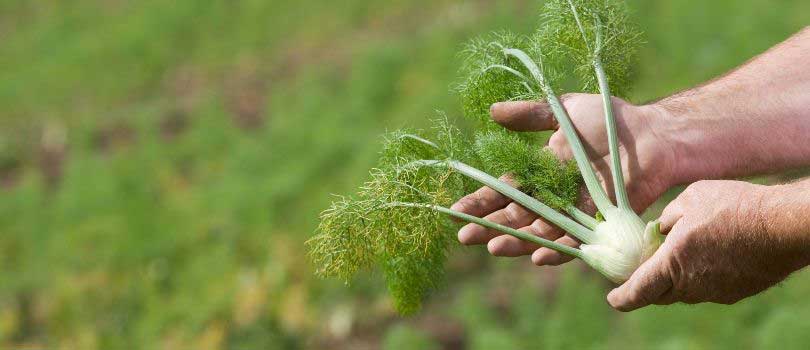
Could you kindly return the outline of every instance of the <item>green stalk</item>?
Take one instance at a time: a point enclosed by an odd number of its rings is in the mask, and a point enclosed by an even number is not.
[[[522,80],[521,83],[527,90],[530,94],[536,94],[536,91],[528,84],[532,81],[522,73],[507,66],[503,65],[495,64],[496,65],[491,65],[485,68],[482,72],[487,72],[493,69],[501,69],[517,77]]]
[[[594,230],[598,224],[597,220],[591,216],[583,212],[578,208],[574,206],[569,206],[564,209],[570,216],[583,225],[589,229]],[[428,140],[418,136],[410,134],[405,134],[400,137],[411,139],[425,144],[434,148],[439,149],[439,146],[432,142]]]
[[[594,218],[573,205],[570,205],[564,209],[567,214],[577,221],[591,230],[595,230],[597,225],[599,224],[599,221]]]
[[[529,82],[530,80],[525,75],[518,71],[507,66],[498,64],[494,64],[484,68],[482,72],[485,73],[493,69],[500,69],[505,71],[517,77],[523,81],[525,82]]]
[[[602,65],[600,57],[603,41],[599,22],[597,19],[596,32],[596,49],[594,53],[594,57],[593,64],[599,87],[603,100],[603,105],[608,139],[609,151],[611,158],[611,172],[613,180],[615,194],[618,207],[623,210],[632,210],[627,192],[625,187],[622,167],[619,150],[617,130],[610,90],[606,74]]]
[[[530,56],[523,51],[519,49],[507,48],[503,50],[504,54],[508,56],[512,56],[516,58],[525,66],[532,76],[539,84],[541,87],[546,85],[545,77],[542,73],[542,69],[530,58]]]
[[[582,36],[583,42],[586,47],[593,55],[593,65],[602,97],[608,141],[609,151],[611,159],[611,174],[612,176],[617,205],[620,209],[633,211],[632,210],[624,183],[624,179],[619,150],[616,122],[613,107],[607,76],[601,62],[600,56],[603,45],[603,41],[601,29],[601,22],[596,17],[595,30],[596,48],[592,49],[583,25],[580,20],[578,12],[572,1],[568,0],[577,26]]]
[[[625,187],[622,166],[620,156],[616,123],[610,91],[605,72],[598,57],[594,61],[594,66],[601,94],[603,99],[603,103],[608,140],[609,151],[611,159],[611,172],[613,180],[615,194],[618,207],[624,210],[632,210],[627,192]]]
[[[405,139],[409,139],[422,143],[438,150],[441,148],[435,143],[419,136],[411,134],[404,134],[399,136],[401,137],[399,138]]]
[[[422,166],[446,166],[451,168],[466,176],[475,180],[487,186],[509,198],[564,230],[585,243],[593,242],[595,238],[595,233],[581,224],[558,212],[532,197],[514,188],[508,184],[477,169],[458,161],[450,160],[446,161],[432,160],[413,161],[411,165]]]
[[[578,13],[574,4],[572,0],[568,0],[569,5],[573,14],[574,18],[581,35],[582,35],[584,44],[585,44],[589,51],[591,51],[590,45],[587,39],[587,35],[586,34]]]
[[[569,115],[550,87],[545,86],[547,100],[558,122],[566,137],[586,186],[598,210],[604,213],[609,211],[615,207],[610,200],[599,182],[593,169],[583,146],[577,134]]]
[[[525,241],[531,242],[550,249],[578,258],[582,258],[582,254],[581,250],[539,237],[529,233],[521,231],[474,216],[459,212],[442,206],[426,204],[397,202],[390,205],[394,206],[411,207],[428,208],[457,218],[469,222],[502,232]]]
[[[504,53],[515,57],[524,65],[543,90],[554,115],[563,131],[573,152],[575,160],[582,175],[587,188],[597,207],[603,213],[615,208],[597,179],[580,139],[577,134],[570,117],[553,91],[550,85],[547,84],[540,68],[526,53],[518,49],[504,49]]]

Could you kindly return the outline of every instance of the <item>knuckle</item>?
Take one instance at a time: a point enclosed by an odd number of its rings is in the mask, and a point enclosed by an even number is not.
[[[675,201],[680,202],[681,202],[685,201],[697,191],[697,183],[693,183],[685,188],[678,196]]]
[[[662,263],[662,267],[665,277],[669,279],[670,287],[669,293],[679,295],[682,291],[687,289],[688,281],[684,280],[684,271],[686,271],[682,262],[687,261],[685,256],[686,248],[677,242],[675,242],[668,247],[667,256]],[[666,244],[670,244],[668,241]]]
[[[524,214],[521,206],[513,202],[508,205],[504,210],[504,216],[506,226],[512,226],[518,223],[520,217]]]
[[[574,104],[580,101],[585,97],[589,95],[589,94],[574,92],[570,92],[572,93],[566,93],[562,95],[561,94],[560,100],[567,106],[568,103]]]
[[[546,239],[556,239],[563,235],[562,234],[559,229],[549,224],[543,220],[537,218],[530,227],[533,234]]]
[[[551,129],[558,129],[558,124],[551,109],[549,104],[545,101],[541,101],[533,104],[531,109],[531,113],[535,118],[539,118],[544,120],[548,123],[547,127]]]
[[[461,212],[466,213],[471,213],[476,211],[481,206],[482,196],[479,190],[468,195],[463,197],[451,206],[451,209]]]
[[[686,190],[692,195],[696,195],[704,191],[713,187],[713,182],[715,181],[709,180],[700,180],[688,186]]]
[[[625,305],[639,307],[650,304],[649,298],[646,294],[641,291],[637,289],[632,289],[634,290],[629,291],[627,295]]]
[[[560,99],[563,105],[568,111],[572,119],[577,120],[578,117],[587,117],[577,111],[589,111],[595,108],[601,108],[601,96],[592,94],[582,93],[565,93]]]
[[[511,187],[517,187],[513,175],[509,173],[508,173],[499,177],[499,180],[506,183]]]
[[[702,185],[695,183],[683,190],[683,192],[672,202],[676,202],[679,206],[685,207],[683,208],[689,207],[689,203],[693,202],[695,199],[699,198],[702,190]]]
[[[671,247],[671,255],[666,264],[667,269],[673,288],[677,290],[688,290],[690,285],[697,280],[697,274],[694,270],[693,266],[690,262],[692,259],[688,245],[684,243],[678,242]]]
[[[668,217],[673,216],[680,211],[680,202],[676,197],[676,199],[669,203],[664,209],[661,214],[661,217]]]
[[[483,194],[483,189],[479,189],[466,197],[467,199],[465,203],[468,209],[476,209],[482,206],[485,200],[485,196]]]
[[[570,100],[575,97],[576,97],[577,93],[564,93],[564,94],[560,96],[560,100],[563,102],[569,101]]]
[[[451,206],[451,209],[456,211],[463,212],[468,212],[470,208],[472,200],[469,196],[465,196],[460,199],[455,203]]]

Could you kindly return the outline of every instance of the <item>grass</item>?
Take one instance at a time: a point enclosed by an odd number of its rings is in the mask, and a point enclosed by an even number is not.
[[[302,244],[317,223],[317,213],[331,201],[328,193],[345,193],[359,185],[374,158],[379,133],[405,125],[421,127],[437,107],[455,114],[460,106],[448,89],[456,77],[457,51],[467,38],[508,25],[517,33],[533,27],[533,2],[376,2],[356,0],[332,4],[319,1],[82,1],[68,3],[7,1],[0,4],[0,179],[0,320],[0,347],[29,346],[60,348],[336,348],[415,347],[461,343],[470,348],[544,346],[563,348],[801,348],[809,321],[800,319],[810,285],[804,273],[762,296],[735,306],[673,306],[619,316],[603,302],[606,286],[590,273],[572,271],[556,279],[556,273],[530,267],[527,261],[488,259],[480,249],[467,249],[450,260],[451,273],[445,290],[431,299],[422,314],[405,320],[396,317],[378,282],[358,278],[351,286],[314,280]],[[696,0],[647,2],[631,1],[647,39],[633,100],[646,101],[696,84],[733,67],[807,24],[810,6],[803,1],[784,1],[777,7],[763,0],[701,2]],[[46,185],[41,163],[48,153],[64,164],[56,186]],[[41,138],[45,125],[66,136],[43,152]],[[532,308],[514,306],[512,299],[534,302]],[[562,308],[596,311],[561,314]],[[456,325],[441,334],[442,325]]]

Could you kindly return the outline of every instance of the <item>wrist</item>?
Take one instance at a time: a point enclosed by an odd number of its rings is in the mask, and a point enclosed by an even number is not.
[[[640,106],[642,115],[646,116],[653,138],[652,142],[656,155],[656,174],[665,184],[665,190],[674,186],[691,183],[706,178],[700,175],[710,163],[705,154],[701,157],[695,156],[689,143],[694,143],[693,130],[683,114],[683,111],[670,109],[658,103]]]
[[[758,213],[757,217],[758,227],[768,237],[776,242],[780,242],[784,251],[783,255],[787,258],[792,257],[797,269],[810,265],[810,231],[807,227],[810,223],[806,215],[810,210],[810,181],[789,184],[769,186],[756,185],[755,193]]]
[[[755,175],[758,164],[767,163],[759,156],[762,147],[758,146],[756,135],[751,135],[751,128],[743,127],[746,123],[727,116],[715,106],[705,102],[702,95],[695,93],[697,95],[676,96],[646,106],[654,117],[656,131],[663,144],[670,148],[672,156],[667,160],[671,162],[673,170],[672,185],[682,185],[704,180],[725,179],[742,176]]]
[[[805,142],[810,129],[810,113],[795,111],[782,106],[782,110],[767,114],[755,107],[737,105],[741,99],[735,97],[730,103],[726,97],[717,97],[717,92],[705,86],[687,94],[678,95],[644,106],[654,122],[654,129],[662,141],[671,147],[673,156],[670,161],[674,163],[673,185],[686,184],[701,180],[714,179],[725,179],[766,174],[810,165],[810,143]],[[798,105],[807,106],[807,101]]]

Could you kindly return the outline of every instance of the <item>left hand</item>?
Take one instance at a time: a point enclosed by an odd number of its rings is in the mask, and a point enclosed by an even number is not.
[[[617,122],[625,184],[634,211],[641,212],[673,185],[682,182],[677,176],[682,165],[674,145],[665,133],[661,133],[656,130],[667,130],[671,122],[667,114],[652,106],[637,106],[614,97],[614,107]],[[459,200],[451,209],[477,216],[569,246],[577,247],[579,242],[564,232],[508,198],[487,187],[483,187],[477,191]],[[561,100],[581,138],[598,178],[608,193],[612,195],[613,186],[609,167],[610,161],[605,123],[603,116],[603,103],[601,95],[585,94],[567,94],[562,96]],[[492,119],[509,130],[520,131],[556,130],[549,139],[548,149],[563,160],[572,159],[573,154],[548,104],[541,101],[514,101],[494,104],[491,109]],[[486,244],[490,253],[496,256],[508,256],[513,257],[532,254],[532,262],[538,265],[557,265],[570,261],[572,257],[474,224],[468,224],[459,231],[458,236],[460,242],[467,245]],[[596,211],[589,197],[585,197],[577,205],[584,211],[591,214]],[[688,168],[702,168],[691,163]],[[509,182],[508,176],[501,179]]]

